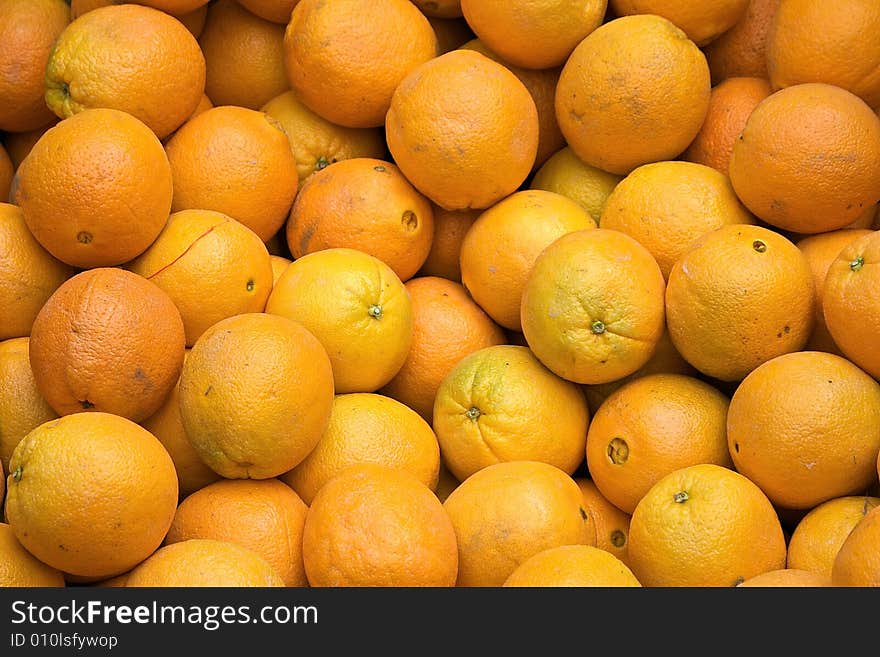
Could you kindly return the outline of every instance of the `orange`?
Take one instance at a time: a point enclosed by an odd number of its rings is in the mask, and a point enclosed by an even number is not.
[[[880,331],[880,289],[876,283],[880,278],[880,233],[874,231],[849,243],[841,250],[828,269],[823,290],[823,312],[826,324],[832,338],[846,357],[876,379],[880,379],[880,354],[875,347]]]
[[[265,242],[283,226],[298,188],[297,168],[287,137],[277,120],[260,111],[234,106],[223,106],[212,108],[190,120],[176,132],[165,146],[174,179],[172,210],[196,209],[213,210],[229,215],[252,230]]]
[[[461,482],[446,499],[444,506],[452,522],[457,539],[459,562],[457,587],[500,587],[519,565],[531,557],[547,549],[565,545],[596,545],[596,531],[592,519],[585,511],[579,487],[568,474],[549,464],[530,461],[508,461],[485,467]]]
[[[559,128],[555,113],[555,92],[561,70],[559,66],[537,70],[523,68],[510,63],[492,51],[479,39],[474,39],[460,46],[464,49],[474,50],[503,65],[516,75],[529,92],[535,104],[538,116],[539,125],[538,146],[532,170],[536,170],[553,154],[565,146],[565,140]]]
[[[456,537],[452,522],[443,505],[430,489],[412,475],[398,468],[369,463],[348,467],[324,485],[314,498],[306,516],[302,548],[308,582],[313,587],[341,586],[346,587],[380,586],[385,587],[452,587],[455,583],[458,570],[458,557]]]
[[[703,235],[677,261],[670,272],[666,292],[667,327],[675,347],[687,361],[702,373],[723,381],[739,381],[760,364],[776,356],[802,349],[810,335],[814,321],[814,289],[811,271],[806,258],[791,241],[778,233],[758,225],[727,225]]]
[[[880,587],[880,554],[876,548],[880,539],[880,511],[875,507],[862,518],[845,539],[834,560],[831,579],[833,587]]]
[[[621,231],[634,238],[652,254],[666,279],[675,263],[700,236],[723,225],[755,223],[755,219],[738,199],[726,175],[706,165],[680,161],[664,161],[638,166],[616,186],[607,199],[599,223],[599,227]]]
[[[496,463],[525,460],[547,463],[571,475],[583,461],[589,413],[583,394],[578,386],[555,375],[537,360],[528,348],[515,345],[497,345],[480,349],[461,359],[443,380],[437,392],[433,415],[433,423],[445,464],[456,478],[462,481],[479,470]]]
[[[257,110],[270,100],[289,88],[284,62],[284,26],[257,16],[249,11],[236,0],[218,0],[208,7],[205,25],[199,37],[198,42],[204,55],[206,68],[205,92],[214,105],[234,105]]]
[[[36,386],[29,360],[29,337],[21,337],[0,341],[0,465],[7,471],[12,452],[24,436],[41,424],[58,417],[39,392]],[[0,503],[3,497],[0,489]]]
[[[62,572],[40,561],[24,548],[17,539],[12,528],[7,523],[0,523],[0,572],[0,588],[65,587],[65,582]]]
[[[159,410],[139,424],[153,434],[163,445],[171,457],[177,473],[179,494],[182,498],[219,479],[220,475],[206,465],[201,459],[186,435],[181,416],[179,400],[179,379]],[[186,349],[185,356],[188,356],[190,350]]]
[[[473,50],[461,49],[443,54],[413,69],[395,89],[385,122],[386,141],[393,159],[413,185],[434,202],[445,209],[485,209],[517,190],[530,173],[536,160],[540,127],[537,109],[529,91],[516,75],[504,66]],[[463,108],[467,108],[466,120],[461,120]]]
[[[544,250],[535,262],[524,287],[521,304],[522,330],[528,345],[542,363],[559,376],[577,383],[592,384],[607,383],[631,374],[646,364],[653,354],[664,330],[664,279],[658,264],[648,250],[633,238],[616,230],[600,228],[573,232],[559,238]]]
[[[86,410],[105,411],[139,422],[158,410],[178,379],[184,358],[185,344],[183,322],[171,298],[157,286],[143,278],[120,268],[96,268],[79,273],[63,283],[42,308],[34,321],[29,347],[29,358],[37,388],[59,416]]]
[[[19,208],[10,204],[0,203],[0,252],[4,253],[0,265],[0,340],[29,335],[37,313],[56,289],[73,274],[73,269],[50,255],[36,240],[28,228]]]
[[[285,25],[289,22],[292,11],[298,0],[237,0],[242,6],[254,14],[266,20]]]
[[[167,220],[172,200],[172,170],[160,141],[147,126],[131,115],[114,109],[94,109],[80,112],[49,129],[41,136],[19,168],[13,202],[19,206],[29,229],[42,246],[60,260],[76,267],[84,268],[119,265],[139,255],[155,240]]]
[[[413,2],[426,16],[431,17],[454,18],[462,16],[461,5],[460,0],[413,0]]]
[[[596,547],[607,551],[624,563],[627,562],[628,538],[631,516],[621,510],[602,495],[598,488],[590,478],[576,477],[575,481],[581,490],[583,497],[584,508],[591,517],[596,527],[597,539]]]
[[[404,283],[417,272],[429,253],[434,233],[432,204],[414,188],[393,163],[373,158],[352,158],[331,165],[312,175],[296,196],[286,224],[286,241],[294,259],[322,249],[342,247],[360,250],[384,261]]]
[[[641,164],[675,158],[694,140],[707,114],[710,94],[710,74],[704,55],[685,33],[668,20],[656,15],[646,14],[617,18],[603,24],[577,45],[563,67],[556,92],[556,114],[563,136],[576,155],[587,164],[623,176]]]
[[[182,210],[171,214],[165,227],[150,247],[140,256],[126,265],[127,269],[151,281],[167,293],[179,311],[184,323],[187,346],[192,346],[198,337],[219,320],[237,314],[263,311],[272,288],[273,272],[268,250],[258,235],[241,223],[222,213],[208,210]]]
[[[482,348],[506,343],[506,337],[501,328],[477,305],[460,284],[439,277],[425,276],[411,279],[404,285],[410,295],[413,319],[413,332],[411,345],[404,364],[393,378],[381,389],[382,393],[407,405],[428,422],[432,422],[435,398],[443,380],[464,357]]]
[[[138,0],[138,4],[155,8],[175,16],[179,16],[194,11],[207,4],[209,0]]]
[[[222,587],[281,587],[286,586],[277,571],[262,557],[253,551],[230,542],[211,539],[192,539],[163,546],[130,572],[125,582],[125,587]]]
[[[751,77],[768,78],[766,55],[767,42],[773,18],[783,0],[749,0],[745,14],[728,30],[703,48],[710,68],[713,84],[717,84],[725,79],[732,77]]]
[[[311,253],[295,260],[279,278],[268,299],[266,312],[286,316],[300,322],[317,337],[330,357],[336,393],[377,391],[394,377],[405,362],[412,340],[413,320],[411,303],[407,289],[390,267],[377,258],[359,250],[343,248],[332,248]]]
[[[571,232],[596,228],[596,222],[579,204],[559,194],[542,190],[523,190],[514,193],[485,210],[468,230],[461,245],[460,260],[462,283],[469,293],[494,321],[507,329],[521,331],[520,303],[529,274],[540,253],[558,238]]]
[[[606,551],[589,545],[562,545],[542,551],[530,557],[520,564],[508,577],[501,586],[505,587],[642,587],[631,571],[620,559]]]
[[[333,397],[333,380],[329,358],[317,338],[299,323],[281,316],[262,313],[244,313],[220,320],[201,335],[192,348],[181,373],[179,387],[181,417],[187,437],[203,461],[220,475],[232,479],[267,479],[284,473],[302,461],[318,442],[329,420]]]
[[[833,341],[826,325],[824,317],[823,296],[825,278],[830,266],[843,248],[856,239],[872,233],[867,229],[842,229],[803,237],[795,243],[806,257],[812,271],[814,284],[816,317],[813,331],[805,348],[811,350],[826,351],[840,355],[839,349]]]
[[[44,126],[30,131],[9,133],[4,135],[2,141],[4,147],[10,159],[13,166],[13,170],[17,170],[21,163],[39,139],[46,131],[57,123],[59,119],[53,115],[52,120]]]
[[[736,585],[738,587],[761,587],[765,588],[772,587],[827,587],[832,585],[829,577],[805,570],[784,568],[765,572],[751,577]]]
[[[440,501],[445,502],[451,492],[460,484],[459,480],[455,478],[441,460],[439,471],[438,482],[435,491],[434,491]]]
[[[348,128],[334,124],[316,114],[298,100],[294,91],[288,90],[268,101],[261,109],[276,120],[288,137],[295,161],[300,185],[312,174],[335,162],[357,157],[385,159],[386,149],[383,130],[376,128]]]
[[[579,203],[590,215],[597,225],[608,197],[617,184],[622,180],[622,176],[606,172],[581,161],[569,146],[565,146],[547,159],[534,174],[529,184],[529,189],[546,190],[563,195]]]
[[[311,504],[319,490],[331,479],[349,466],[364,463],[373,463],[404,469],[433,491],[437,487],[440,464],[440,447],[431,426],[412,409],[389,397],[374,393],[349,393],[336,396],[333,403],[329,423],[316,446],[299,465],[281,476],[281,480],[297,492],[306,504]]]
[[[78,17],[63,30],[55,43],[45,71],[45,102],[58,117],[65,118],[90,108],[110,108],[126,112],[141,120],[162,139],[176,129],[192,114],[203,94],[205,82],[205,61],[195,37],[181,22],[162,11],[134,4],[123,4],[97,8]],[[126,30],[119,30],[119,25],[126,25]]]
[[[820,0],[788,0],[781,4],[774,18],[767,42],[766,55],[770,82],[777,89],[804,83],[825,83],[845,89],[860,97],[870,106],[876,108],[880,103],[880,45],[874,37],[880,28],[880,6],[872,0],[848,0],[839,7]]]
[[[800,233],[817,233],[841,228],[852,222],[880,198],[880,119],[861,99],[840,87],[819,83],[808,83],[792,86],[775,92],[757,105],[734,144],[730,159],[729,174],[734,188],[745,205],[761,219],[775,227]]]
[[[465,20],[460,16],[452,18],[442,18],[432,16],[423,11],[427,16],[428,20],[434,31],[437,39],[438,48],[437,49],[438,55],[457,49],[467,42],[475,37],[473,32]]]
[[[44,75],[52,47],[70,20],[70,7],[62,0],[1,0],[0,5],[0,98],[4,99],[0,112],[0,131],[22,132],[37,129],[49,123],[53,117],[53,113],[46,105],[44,98]],[[0,196],[0,200],[6,201],[6,196]]]
[[[707,45],[739,22],[744,16],[749,4],[749,0],[706,0],[696,3],[689,0],[609,0],[609,4],[618,16],[637,14],[655,14],[668,19],[685,32],[690,39],[700,46]]]
[[[832,575],[834,561],[843,543],[852,530],[870,510],[880,505],[880,498],[868,496],[859,495],[834,498],[813,507],[796,525],[789,540],[787,556],[787,568],[809,571],[830,579]]]
[[[606,399],[596,412],[589,428],[586,445],[587,466],[592,479],[603,496],[626,513],[632,514],[638,503],[659,479],[677,469],[703,463],[710,463],[728,467],[733,466],[728,449],[726,424],[729,399],[714,387],[698,378],[674,374],[654,374],[641,377],[624,385]]]
[[[773,506],[758,486],[738,472],[715,464],[697,464],[671,472],[656,482],[638,504],[631,518],[628,564],[640,582],[647,587],[704,587],[733,586],[756,575],[785,567],[786,549],[784,534]]]
[[[514,65],[530,69],[549,69],[563,64],[574,49],[584,38],[602,24],[608,4],[607,0],[542,0],[538,2],[530,0],[461,0],[461,9],[464,17],[473,31],[486,46]]]
[[[608,396],[625,384],[639,377],[651,374],[664,374],[697,375],[697,370],[684,359],[674,346],[667,330],[664,330],[650,359],[640,368],[631,374],[607,383],[582,386],[589,406],[592,412],[596,411]]]
[[[721,82],[711,90],[708,112],[700,130],[694,139],[682,155],[682,159],[712,167],[724,174],[728,175],[730,158],[734,144],[744,128],[749,117],[756,106],[771,94],[771,88],[766,79],[755,77],[730,77]]]
[[[291,259],[278,255],[270,255],[270,263],[272,268],[273,278],[273,287],[286,268],[292,261]]]
[[[177,478],[171,458],[156,438],[134,422],[108,413],[84,413],[73,414],[42,424],[30,432],[17,446],[10,460],[6,509],[8,521],[22,545],[37,558],[49,565],[72,575],[105,578],[127,571],[159,547],[172,521],[178,498]]]
[[[755,482],[776,505],[792,509],[810,509],[831,498],[860,493],[877,480],[876,461],[880,446],[880,385],[852,363],[839,356],[822,352],[802,351],[776,357],[756,368],[740,383],[732,397],[727,421],[730,452],[737,470]]]
[[[263,557],[275,570],[288,587],[299,587],[307,585],[302,556],[302,533],[308,507],[293,490],[276,479],[256,480],[223,480],[212,483],[194,492],[184,499],[178,507],[165,539],[165,545],[178,543],[192,539],[211,539],[230,542],[249,549]]]
[[[446,210],[432,203],[434,222],[434,234],[430,250],[417,275],[422,276],[433,276],[442,277],[454,282],[461,282],[460,254],[465,235],[482,211],[469,209],[457,210]]]
[[[382,126],[396,88],[413,69],[435,57],[437,53],[437,39],[429,22],[413,3],[406,0],[340,0],[330,3],[320,0],[300,0],[294,8],[284,34],[284,62],[290,86],[305,105],[327,120],[346,127],[361,128]]]

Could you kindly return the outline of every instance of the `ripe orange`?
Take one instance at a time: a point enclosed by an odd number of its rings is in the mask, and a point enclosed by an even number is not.
[[[652,254],[666,279],[675,263],[700,236],[723,225],[755,223],[755,219],[737,197],[726,175],[706,165],[681,161],[664,161],[638,166],[616,186],[607,199],[599,223],[599,227],[621,231],[634,238]]]
[[[846,538],[840,548],[834,561],[831,578],[834,587],[880,587],[880,552],[876,549],[880,540],[880,512],[876,506],[862,518]]]
[[[55,114],[46,106],[44,98],[44,78],[46,67],[53,45],[70,20],[70,8],[63,0],[1,0],[0,5],[0,97],[3,101],[0,111],[0,130],[16,132],[35,130],[49,123]],[[7,196],[0,196],[0,200],[5,201]]]
[[[230,542],[211,539],[191,539],[161,547],[131,571],[125,582],[125,587],[222,587],[282,587],[286,585],[274,568],[262,557],[253,551]]]
[[[288,138],[278,122],[263,112],[236,106],[222,106],[213,108],[192,119],[179,129],[165,146],[174,180],[172,210],[196,209],[213,210],[229,215],[252,230],[265,242],[283,226],[298,188],[298,177],[295,162]]]
[[[659,479],[677,469],[703,463],[711,463],[727,467],[733,466],[728,450],[726,422],[729,399],[710,384],[694,377],[672,374],[655,374],[638,378],[624,385],[606,399],[596,412],[589,428],[586,445],[587,466],[592,479],[603,496],[626,513],[632,514],[638,503]]]
[[[330,357],[336,393],[377,391],[394,377],[406,360],[412,339],[413,325],[412,309],[408,291],[392,269],[380,260],[359,250],[343,248],[332,248],[315,252],[297,259],[284,271],[270,294],[265,312],[286,316],[300,322],[317,337]]]
[[[0,583],[2,588],[65,587],[65,582],[62,572],[42,562],[24,548],[19,542],[12,528],[8,524],[0,522]],[[4,485],[0,484],[0,492]]]
[[[600,228],[572,232],[557,239],[540,254],[530,272],[522,295],[521,312],[523,333],[529,346],[541,362],[558,375],[573,382],[590,384],[607,383],[631,374],[646,364],[652,355],[664,329],[664,279],[657,262],[646,248],[624,233],[615,230]]]
[[[589,545],[562,545],[539,552],[520,564],[508,577],[501,586],[505,587],[642,587],[632,572],[620,559],[608,552]]]
[[[575,481],[581,490],[583,497],[584,508],[591,517],[596,527],[597,539],[596,547],[607,551],[624,563],[627,561],[629,525],[631,520],[630,514],[625,513],[603,496],[591,478],[576,477]]]
[[[287,267],[292,261],[292,260],[286,257],[278,255],[270,255],[270,263],[272,268],[273,278],[273,286]]]
[[[830,577],[806,570],[784,568],[765,572],[747,579],[736,585],[738,587],[810,587],[810,588],[831,586]]]
[[[298,0],[237,0],[242,6],[254,14],[266,20],[285,25],[289,22],[293,8],[297,4]]]
[[[464,49],[474,50],[503,65],[516,75],[529,92],[535,104],[539,123],[538,146],[532,170],[536,170],[553,154],[565,146],[565,140],[559,128],[555,113],[555,91],[561,70],[559,66],[549,68],[533,69],[523,68],[507,61],[489,49],[481,39],[473,39],[460,46]]]
[[[73,274],[73,268],[57,260],[38,243],[29,230],[19,208],[10,204],[0,203],[0,250],[3,254],[0,264],[0,340],[29,335],[35,318],[42,307],[54,291]]]
[[[561,130],[572,150],[587,164],[623,176],[641,164],[675,158],[694,140],[707,113],[710,94],[710,74],[705,58],[697,46],[673,22],[659,16],[646,14],[618,18],[608,21],[588,35],[573,51],[563,67],[556,92],[556,112]]]
[[[768,78],[766,55],[767,40],[773,18],[783,0],[750,0],[745,14],[728,30],[703,48],[710,68],[713,85],[731,77],[751,77]]]
[[[485,467],[461,482],[446,499],[444,506],[452,522],[457,540],[459,559],[457,587],[500,587],[521,563],[544,550],[564,545],[596,545],[596,533],[592,518],[584,511],[581,490],[569,475],[549,464],[529,461],[508,461]]]
[[[786,553],[785,537],[775,510],[765,494],[751,480],[735,471],[715,464],[698,464],[671,472],[658,481],[639,502],[631,518],[628,564],[640,582],[649,587],[733,586],[756,575],[785,567]]]
[[[159,410],[139,424],[152,433],[163,445],[171,457],[177,473],[179,496],[183,498],[211,483],[220,479],[220,475],[206,465],[191,444],[186,434],[181,417],[179,398],[179,379]],[[185,352],[185,358],[189,353],[189,348]]]
[[[138,422],[152,415],[164,402],[179,377],[184,358],[185,343],[183,322],[171,298],[155,284],[126,270],[115,268],[97,268],[81,272],[64,282],[47,301],[35,319],[29,342],[29,358],[37,388],[52,408],[61,415],[90,410],[113,413]]]
[[[261,313],[244,313],[221,320],[204,332],[193,346],[184,364],[179,385],[181,419],[189,441],[205,463],[223,477],[234,479],[268,479],[286,472],[302,461],[318,442],[328,422],[333,398],[333,380],[329,358],[317,338],[298,322],[280,316]]]
[[[845,89],[860,97],[873,108],[880,106],[880,48],[874,36],[880,28],[880,6],[872,0],[849,0],[841,6],[833,6],[821,0],[788,0],[781,4],[774,18],[767,43],[766,57],[770,82],[777,89],[804,83],[825,83]]]
[[[682,255],[670,272],[666,292],[667,327],[675,347],[687,361],[704,374],[725,381],[739,381],[760,364],[776,356],[802,349],[810,335],[814,321],[814,293],[812,275],[806,258],[793,243],[778,233],[758,225],[728,225],[705,234]]]
[[[179,311],[184,324],[187,346],[192,346],[200,335],[219,320],[237,314],[263,311],[272,288],[273,276],[271,260],[266,246],[256,233],[227,215],[212,210],[182,210],[171,214],[165,227],[150,247],[140,256],[126,265],[127,269],[151,281],[167,293]]]
[[[55,42],[45,70],[45,102],[56,115],[64,119],[89,108],[110,108],[126,112],[141,120],[161,139],[179,127],[192,113],[198,104],[205,87],[205,61],[195,37],[180,21],[159,10],[134,4],[102,6],[79,16],[66,27]]]
[[[461,11],[468,24],[485,45],[514,65],[530,69],[548,69],[562,65],[577,45],[603,22],[608,2],[604,0],[543,0],[536,2],[529,0],[460,0]]]
[[[537,109],[529,91],[516,75],[502,65],[473,50],[460,49],[443,54],[413,69],[395,89],[385,121],[386,142],[393,159],[413,185],[440,207],[451,210],[470,208],[485,209],[512,193],[525,181],[534,165],[538,146],[539,124]],[[463,108],[467,108],[467,121],[459,120]]]
[[[300,0],[295,7],[286,28],[284,39],[285,65],[290,86],[305,105],[327,120],[346,127],[361,128],[382,126],[395,89],[412,70],[436,56],[438,42],[428,19],[408,0],[340,0],[330,3],[319,0]]]
[[[175,16],[179,16],[194,11],[207,4],[208,0],[139,0],[138,4],[155,8]]]
[[[437,392],[433,415],[433,423],[445,464],[458,480],[463,481],[476,472],[495,463],[524,460],[547,463],[571,475],[583,461],[589,412],[580,387],[551,373],[526,347],[514,345],[497,345],[480,349],[461,359],[443,380]]]
[[[745,205],[762,220],[781,229],[802,233],[817,233],[841,228],[857,219],[866,209],[880,200],[880,118],[858,97],[840,87],[819,83],[806,83],[785,88],[772,94],[756,106],[734,144],[730,159],[729,174],[734,188]]]
[[[841,496],[861,493],[877,481],[876,462],[880,446],[880,385],[850,361],[833,354],[805,351],[787,354],[774,358],[758,367],[741,382],[732,397],[727,421],[730,452],[737,470],[759,485],[774,504],[792,509],[811,509],[822,502]]]
[[[870,234],[872,231],[868,229],[841,229],[803,237],[795,243],[806,257],[812,271],[814,284],[816,317],[814,328],[805,348],[809,350],[826,351],[840,355],[840,351],[829,332],[824,317],[823,295],[825,278],[829,268],[842,249],[857,238]]]
[[[609,0],[609,4],[618,16],[637,14],[656,14],[669,20],[682,30],[699,46],[707,45],[739,22],[744,16],[750,0],[705,0],[695,3],[690,0]]]
[[[310,505],[305,521],[302,548],[308,582],[313,587],[339,586],[350,587],[372,586],[395,587],[450,587],[455,584],[459,562],[453,525],[442,504],[430,489],[412,475],[398,468],[368,463],[348,467],[321,488]]]
[[[459,480],[455,478],[441,460],[439,471],[438,482],[435,491],[434,491],[440,501],[444,502],[455,488],[460,484]]]
[[[707,115],[697,135],[682,155],[682,159],[712,167],[724,174],[728,175],[730,158],[734,144],[744,128],[749,117],[756,106],[772,93],[767,79],[755,77],[733,77],[726,79],[712,88]]]
[[[311,504],[319,490],[331,479],[349,466],[364,463],[373,463],[404,469],[433,491],[437,487],[440,464],[440,447],[431,426],[412,409],[389,397],[374,393],[349,393],[336,396],[333,402],[329,423],[316,446],[301,463],[279,478],[296,491],[306,504]]]
[[[206,68],[205,92],[215,106],[233,105],[257,110],[270,100],[289,88],[284,62],[284,25],[256,16],[236,0],[219,0],[209,5],[205,25],[197,41],[204,55]]]
[[[446,210],[432,203],[434,222],[434,234],[430,251],[417,275],[442,277],[454,282],[461,283],[460,252],[465,235],[482,211],[469,209],[457,210]]]
[[[622,176],[606,172],[582,162],[569,146],[565,146],[548,158],[531,179],[529,188],[554,192],[567,197],[579,203],[590,215],[597,225],[608,197],[617,184],[622,180]]]
[[[21,163],[42,135],[60,120],[54,114],[52,120],[44,126],[30,131],[8,133],[3,136],[2,141],[4,147],[11,161],[14,170],[17,170]]]
[[[880,288],[877,283],[880,278],[880,269],[876,266],[880,259],[880,233],[874,231],[847,244],[831,264],[826,275],[822,303],[825,321],[832,338],[846,357],[874,377],[880,380],[880,353],[876,348],[880,327]]]
[[[256,480],[221,480],[208,485],[189,495],[179,505],[165,539],[165,545],[178,543],[192,539],[211,539],[230,542],[251,550],[265,559],[276,571],[287,587],[299,587],[307,585],[302,556],[302,533],[308,507],[293,490],[276,479]]]
[[[385,159],[386,151],[384,132],[379,128],[348,128],[334,124],[316,114],[297,99],[296,92],[288,90],[268,101],[261,109],[278,122],[288,137],[295,161],[300,185],[311,175],[335,162],[357,157]]]
[[[579,204],[559,194],[542,190],[521,190],[505,198],[483,212],[466,233],[461,245],[460,260],[462,283],[472,297],[494,321],[507,329],[521,331],[520,303],[525,285],[534,263],[543,250],[561,236],[576,231],[596,228],[596,222]]]
[[[812,508],[796,525],[789,540],[787,556],[787,568],[806,570],[831,579],[834,561],[843,543],[852,530],[870,510],[880,505],[880,498],[868,496],[859,495],[834,498],[819,504]]]
[[[429,253],[434,233],[432,204],[414,188],[392,162],[370,158],[351,158],[328,166],[312,175],[297,195],[286,223],[286,241],[294,259],[322,249],[342,247],[361,250],[385,262],[404,283],[416,273]]]
[[[36,386],[29,360],[29,337],[21,337],[0,341],[0,464],[7,472],[12,453],[20,441],[33,429],[43,423],[58,417],[39,392]],[[4,497],[0,491],[0,503]]]
[[[410,295],[413,319],[412,342],[404,364],[393,378],[381,389],[382,393],[405,404],[418,413],[429,423],[433,421],[433,412],[436,395],[445,377],[464,357],[482,348],[506,343],[506,337],[502,329],[477,305],[460,284],[440,277],[424,276],[410,279],[405,286]]]
[[[13,202],[19,206],[29,229],[44,248],[64,263],[83,268],[119,265],[139,255],[155,240],[165,223],[171,208],[172,192],[172,171],[159,139],[143,123],[127,113],[111,109],[94,109],[80,112],[49,129],[36,143],[18,170]]]
[[[104,578],[125,572],[144,559],[159,547],[171,523],[178,500],[177,478],[171,459],[159,441],[147,431],[130,420],[107,413],[76,413],[44,423],[33,430],[18,444],[11,458],[5,514],[18,539],[27,550],[46,564],[73,575]]]

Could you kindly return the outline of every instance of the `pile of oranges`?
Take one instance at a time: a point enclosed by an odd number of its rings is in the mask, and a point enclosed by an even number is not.
[[[0,303],[0,586],[630,586],[880,586],[880,3],[871,0],[135,0],[0,0],[0,200]]]

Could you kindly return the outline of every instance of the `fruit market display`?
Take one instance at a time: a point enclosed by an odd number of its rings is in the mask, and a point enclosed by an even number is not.
[[[880,587],[880,2],[860,0],[0,0],[0,587]]]

